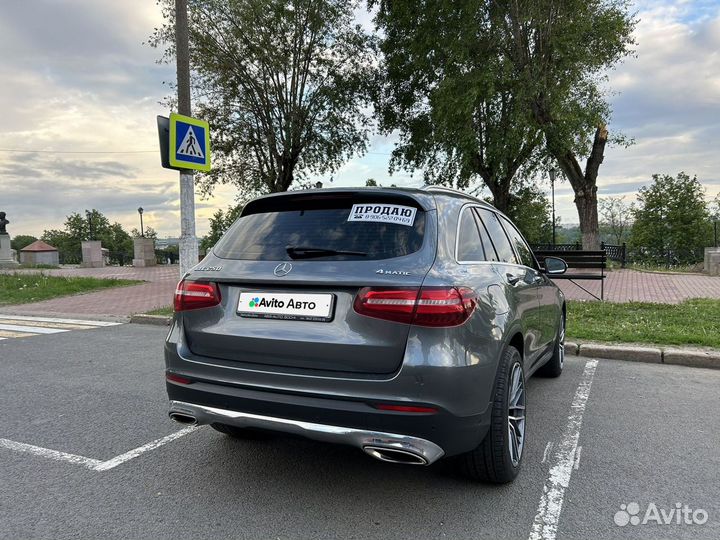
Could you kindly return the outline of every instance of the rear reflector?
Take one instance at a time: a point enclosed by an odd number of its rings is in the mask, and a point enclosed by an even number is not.
[[[172,373],[166,373],[166,380],[172,382],[174,382],[180,384],[191,384],[192,382],[191,380]]]
[[[431,413],[433,414],[438,412],[436,408],[431,407],[415,406],[396,405],[386,404],[378,404],[374,406],[380,410],[401,412],[412,413]]]
[[[178,284],[175,292],[174,301],[174,311],[178,312],[202,308],[212,307],[218,305],[221,299],[219,290],[216,283],[197,282],[181,280]]]
[[[465,287],[448,287],[398,288],[373,288],[367,287],[360,290],[354,302],[354,308],[357,313],[376,318],[420,326],[437,327],[445,327],[461,325],[471,316],[476,306],[476,296],[473,290]]]

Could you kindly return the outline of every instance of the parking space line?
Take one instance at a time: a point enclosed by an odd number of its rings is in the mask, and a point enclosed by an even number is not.
[[[151,442],[106,461],[99,460],[77,455],[0,438],[0,448],[26,453],[45,458],[83,466],[89,469],[100,472],[112,469],[145,453],[160,447],[200,428],[200,426],[190,426]]]
[[[543,487],[543,491],[528,540],[552,540],[556,538],[559,519],[562,509],[565,492],[569,484],[575,461],[581,427],[584,413],[598,362],[597,360],[588,360],[571,404],[571,412],[569,416],[560,441],[552,457],[551,465],[547,478]]]
[[[170,442],[199,429],[199,426],[189,426],[169,435],[151,442],[104,462],[98,464],[94,469],[98,471],[103,471],[111,469],[135,458],[147,452],[158,448]]]
[[[54,450],[18,442],[13,441],[6,439],[0,439],[0,447],[7,449],[30,454],[50,459],[81,465],[90,469],[93,469],[103,462],[98,460]]]

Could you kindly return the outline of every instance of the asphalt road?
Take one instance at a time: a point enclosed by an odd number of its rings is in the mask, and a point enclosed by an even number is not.
[[[594,360],[570,358],[560,379],[530,379],[528,441],[522,473],[513,484],[500,487],[467,482],[443,462],[429,468],[391,465],[373,461],[356,449],[282,437],[259,441],[236,441],[204,426],[171,441],[161,439],[180,430],[167,419],[161,350],[164,328],[126,325],[0,341],[0,538],[170,538],[175,539],[268,538],[563,538],[720,538],[720,372],[682,367],[599,360],[593,373]],[[614,520],[622,505],[632,504],[641,522],[652,505],[666,516],[680,504],[706,513],[703,524],[657,524],[657,520],[619,526]],[[557,516],[557,528],[537,529],[538,514]]]

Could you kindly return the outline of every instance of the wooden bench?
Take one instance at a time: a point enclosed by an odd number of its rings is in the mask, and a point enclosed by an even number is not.
[[[554,280],[557,279],[567,279],[587,293],[599,300],[604,300],[604,279],[607,277],[605,273],[607,259],[606,250],[591,251],[572,250],[535,250],[534,253],[541,267],[544,268],[544,261],[546,257],[555,257],[563,259],[567,264],[569,270],[563,274],[555,274],[549,277]],[[601,294],[599,298],[594,294],[578,283],[574,280],[599,280],[601,284]],[[575,272],[576,269],[589,271]],[[590,272],[589,270],[599,270],[599,272]]]

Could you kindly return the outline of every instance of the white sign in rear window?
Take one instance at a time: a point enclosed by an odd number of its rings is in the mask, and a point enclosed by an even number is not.
[[[417,209],[413,207],[391,204],[371,204],[356,204],[352,206],[348,221],[364,221],[390,223],[411,226],[414,224]]]

